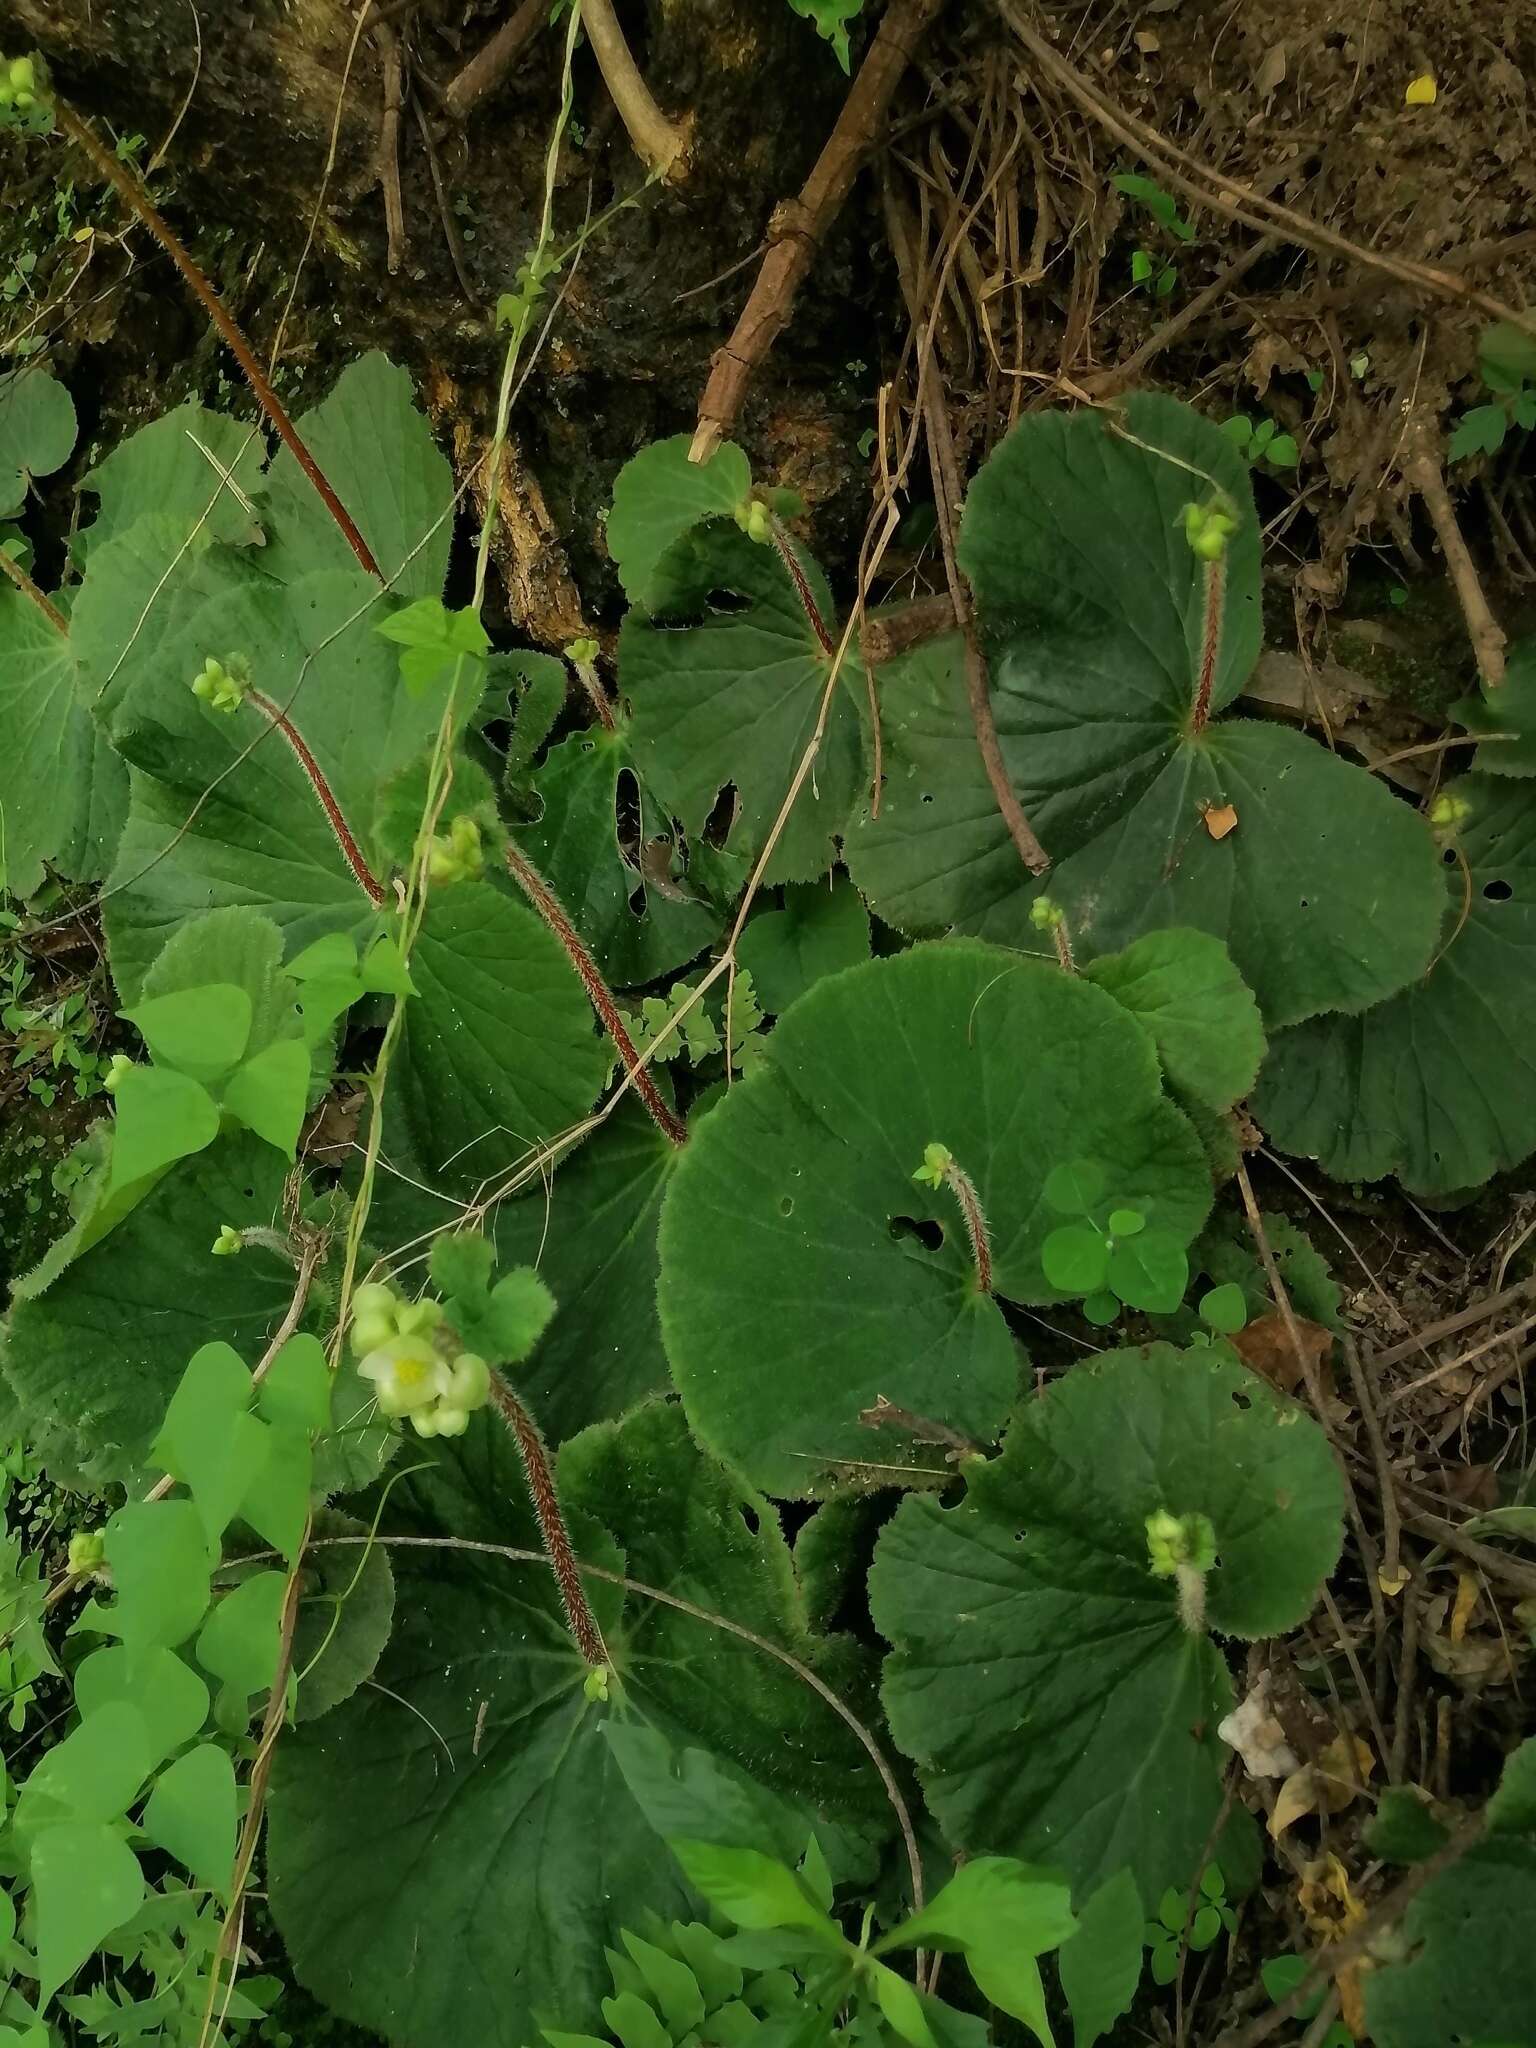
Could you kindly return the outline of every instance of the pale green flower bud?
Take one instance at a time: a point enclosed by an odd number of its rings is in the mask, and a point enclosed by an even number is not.
[[[109,1093],[115,1093],[124,1077],[133,1070],[136,1063],[127,1055],[118,1053],[112,1055],[102,1079],[102,1087]]]
[[[235,656],[228,657],[229,666],[210,655],[191,685],[193,693],[211,709],[226,714],[234,712],[242,704],[249,682],[248,667]]]
[[[101,1571],[105,1565],[104,1531],[98,1530],[76,1532],[69,1540],[67,1557],[67,1569],[72,1576],[81,1577],[93,1575]]]
[[[935,1142],[925,1146],[922,1164],[915,1171],[912,1177],[916,1181],[936,1189],[943,1185],[953,1156],[949,1149],[943,1145]]]
[[[244,1241],[240,1232],[232,1226],[223,1224],[211,1247],[212,1254],[216,1256],[235,1256],[244,1249]]]
[[[490,1369],[485,1359],[479,1355],[465,1352],[461,1354],[452,1366],[448,1398],[454,1407],[470,1412],[484,1405],[489,1396],[491,1382]]]
[[[1205,1514],[1196,1512],[1179,1517],[1161,1509],[1145,1519],[1150,1569],[1155,1577],[1173,1577],[1181,1566],[1202,1574],[1215,1565],[1217,1553],[1213,1524]]]
[[[448,1403],[439,1403],[433,1410],[412,1414],[412,1426],[422,1435],[436,1435],[440,1437],[458,1437],[467,1431],[470,1418],[468,1411]],[[430,1422],[431,1428],[423,1426]]]
[[[453,818],[447,833],[436,835],[430,840],[428,850],[428,876],[433,885],[478,878],[484,869],[484,855],[479,824],[467,814]]]
[[[396,1326],[402,1335],[413,1336],[423,1334],[436,1328],[442,1322],[443,1312],[441,1303],[433,1299],[424,1298],[415,1302],[398,1306],[395,1313]]]

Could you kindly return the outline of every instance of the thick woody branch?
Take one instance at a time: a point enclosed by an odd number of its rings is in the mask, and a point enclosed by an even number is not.
[[[897,86],[920,39],[942,7],[943,0],[892,0],[864,59],[842,112],[798,197],[780,203],[769,225],[770,246],[751,294],[728,343],[715,355],[702,397],[689,457],[697,463],[706,459],[735,424],[752,377],[790,319],[796,295],[823,238],[845,201],[857,174],[880,129]]]

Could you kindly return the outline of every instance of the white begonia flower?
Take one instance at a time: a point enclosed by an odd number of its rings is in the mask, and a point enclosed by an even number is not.
[[[375,1382],[380,1410],[388,1416],[399,1417],[428,1410],[451,1390],[451,1369],[427,1336],[396,1336],[367,1354],[358,1365],[359,1376]]]

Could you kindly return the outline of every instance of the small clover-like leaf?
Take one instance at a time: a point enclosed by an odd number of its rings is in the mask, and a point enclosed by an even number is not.
[[[1052,1286],[1069,1295],[1096,1295],[1104,1289],[1110,1275],[1111,1248],[1103,1233],[1089,1225],[1063,1225],[1047,1236],[1041,1248],[1041,1263],[1046,1277]]]

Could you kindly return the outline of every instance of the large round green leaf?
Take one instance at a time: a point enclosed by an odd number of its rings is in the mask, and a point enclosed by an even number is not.
[[[1241,689],[1259,649],[1258,532],[1245,468],[1222,433],[1171,399],[1145,395],[1129,401],[1124,417],[1039,415],[1020,425],[988,460],[968,499],[961,542],[989,655],[995,721],[1009,777],[1054,865],[1044,885],[1063,909],[1082,957],[1114,950],[1151,929],[1188,924],[1223,939],[1272,1026],[1324,1011],[1362,1009],[1402,986],[1428,962],[1437,915],[1432,846],[1420,822],[1379,783],[1288,729],[1215,717]],[[915,932],[951,926],[1040,950],[1027,918],[1036,886],[1022,868],[991,797],[971,733],[957,644],[951,640],[883,666],[880,691],[886,774],[878,820],[864,815],[849,831],[852,870],[882,915]],[[1217,486],[1238,519],[1219,578],[1220,627],[1211,675],[1210,722],[1196,732],[1192,718],[1203,655],[1208,569],[1181,534],[1183,505],[1212,498]],[[1204,815],[1231,809],[1237,822],[1217,838]]]
[[[868,1831],[885,1830],[882,1793],[846,1728],[793,1674],[737,1638],[671,1610],[591,1584],[614,1670],[608,1703],[585,1697],[585,1670],[565,1631],[547,1570],[472,1553],[395,1549],[398,1624],[374,1685],[283,1740],[273,1778],[269,1864],[274,1910],[299,1977],[338,2010],[409,2048],[470,2039],[490,2048],[526,2048],[541,2018],[592,2027],[609,1980],[602,1952],[641,1901],[670,1918],[686,1899],[678,1868],[628,1791],[602,1731],[612,1717],[652,1727]],[[566,1446],[560,1473],[584,1555],[612,1565],[618,1557],[586,1520],[598,1508],[634,1575],[744,1624],[843,1681],[841,1665],[807,1635],[782,1537],[767,1510],[699,1456],[675,1407],[654,1406]],[[391,1524],[405,1511],[414,1529],[524,1545],[536,1542],[517,1461],[489,1415],[426,1476],[391,1496]]]
[[[635,763],[648,786],[698,841],[723,792],[734,791],[735,819],[725,847],[742,854],[762,848],[817,723],[830,666],[788,571],[773,546],[754,542],[730,522],[692,529],[665,551],[651,572],[651,610],[631,610],[619,638],[619,685],[632,710],[631,740]],[[829,868],[858,786],[859,746],[852,657],[831,702],[814,776],[802,787],[766,874],[767,881],[812,879]],[[799,558],[806,585],[829,626],[835,618],[824,579],[808,558]]]
[[[1536,1146],[1536,1044],[1531,1033],[1536,1001],[1536,796],[1528,782],[1473,775],[1449,792],[1471,805],[1455,850],[1446,848],[1442,948],[1428,974],[1362,1016],[1317,1018],[1277,1037],[1260,1080],[1254,1110],[1277,1146],[1313,1158],[1334,1178],[1372,1180],[1394,1173],[1417,1192],[1440,1193],[1471,1187],[1524,1160]]]
[[[292,1300],[294,1269],[269,1251],[256,1246],[236,1258],[214,1258],[211,1245],[221,1226],[270,1228],[281,1223],[285,1163],[273,1148],[245,1134],[227,1138],[173,1168],[126,1218],[34,1296],[23,1279],[6,1330],[2,1367],[24,1410],[27,1438],[52,1472],[77,1474],[97,1485],[135,1479],[193,1352],[215,1335],[249,1359],[258,1356]]]
[[[789,1496],[812,1492],[841,1461],[902,1456],[857,1420],[879,1398],[985,1439],[997,1429],[1015,1394],[1021,1357],[996,1302],[981,1293],[955,1194],[913,1180],[929,1143],[946,1145],[976,1188],[991,1231],[996,1293],[1025,1303],[1062,1299],[1041,1270],[1041,1243],[1061,1219],[1044,1201],[1044,1180],[1054,1166],[1089,1157],[1103,1168],[1107,1187],[1187,1244],[1210,1206],[1210,1181],[1193,1128],[1163,1095],[1152,1038],[1110,995],[1047,964],[972,942],[944,942],[857,967],[818,982],[778,1025],[761,1065],[697,1123],[662,1212],[660,1303],[664,1341],[691,1420],[705,1443],[767,1491]]]
[[[1319,1426],[1218,1346],[1181,1353],[1161,1345],[1080,1365],[1020,1410],[999,1459],[968,1471],[966,1500],[948,1509],[929,1496],[906,1499],[880,1539],[869,1585],[875,1623],[895,1647],[886,1667],[885,1703],[895,1739],[919,1765],[931,1806],[956,1848],[1006,1853],[1061,1866],[1084,1891],[1128,1865],[1146,1902],[1192,1880],[1219,1807],[1223,1750],[1214,1731],[1232,1699],[1226,1667],[1209,1638],[1182,1625],[1174,1582],[1150,1570],[1146,1517],[1160,1512],[1209,1518],[1218,1560],[1206,1583],[1210,1625],[1247,1638],[1281,1632],[1303,1619],[1340,1550],[1343,1493],[1333,1456]]]

